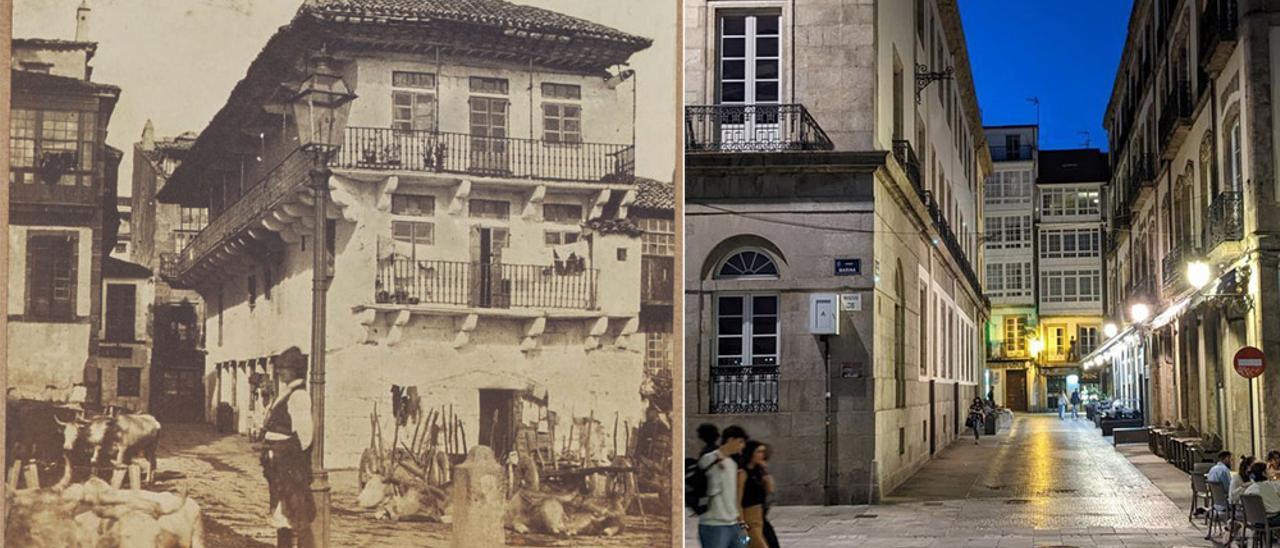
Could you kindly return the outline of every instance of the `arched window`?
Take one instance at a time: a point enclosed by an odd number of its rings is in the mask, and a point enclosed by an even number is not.
[[[715,278],[777,278],[779,274],[776,264],[771,257],[762,251],[752,250],[743,250],[729,256],[715,272]]]

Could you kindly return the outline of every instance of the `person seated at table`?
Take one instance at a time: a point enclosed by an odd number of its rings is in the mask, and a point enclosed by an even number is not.
[[[1266,472],[1269,479],[1280,479],[1280,451],[1272,450],[1266,455]]]
[[[1280,482],[1267,479],[1267,465],[1257,461],[1250,468],[1251,477],[1254,481],[1245,489],[1244,494],[1249,495],[1257,495],[1261,497],[1270,526],[1275,527],[1280,526]]]
[[[1231,478],[1233,463],[1233,456],[1231,452],[1223,450],[1217,454],[1217,463],[1206,473],[1206,479],[1208,483],[1216,483],[1220,485],[1224,491],[1229,491],[1231,483]],[[1227,510],[1226,506],[1218,505],[1217,510]]]
[[[1251,456],[1245,456],[1241,458],[1238,472],[1232,472],[1230,487],[1228,491],[1228,502],[1233,505],[1238,505],[1240,501],[1240,496],[1244,491],[1252,482],[1250,474],[1250,468],[1256,463],[1256,459]]]

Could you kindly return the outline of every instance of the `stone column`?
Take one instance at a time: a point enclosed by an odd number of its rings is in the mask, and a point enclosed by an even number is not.
[[[504,546],[504,517],[505,505],[502,472],[490,448],[485,446],[474,446],[468,453],[466,461],[454,469],[451,503],[452,507],[452,522],[451,547],[456,548],[470,547],[487,548]]]

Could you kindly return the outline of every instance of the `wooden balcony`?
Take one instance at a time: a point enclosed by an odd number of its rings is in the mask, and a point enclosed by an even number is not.
[[[513,308],[597,310],[598,270],[581,268],[573,265],[482,264],[477,262],[418,260],[399,256],[379,261],[374,291],[375,303],[410,305],[431,304],[478,308]]]
[[[334,168],[392,171],[400,170],[556,181],[625,183],[634,181],[634,147],[628,145],[576,142],[559,143],[529,139],[473,136],[469,134],[365,127],[347,127],[343,145],[330,166]]]

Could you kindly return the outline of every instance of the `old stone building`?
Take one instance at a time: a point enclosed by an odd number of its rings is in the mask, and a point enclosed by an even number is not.
[[[774,447],[770,469],[779,484],[778,501],[784,504],[849,504],[880,500],[956,437],[982,372],[982,331],[989,309],[975,265],[981,265],[982,180],[991,168],[955,1],[738,2],[699,0],[685,3],[686,166],[685,349],[687,448],[697,450],[693,434],[697,423],[736,424]]]
[[[436,4],[372,0],[357,4],[325,0],[304,3],[292,22],[272,37],[227,102],[199,137],[158,197],[162,201],[208,210],[208,224],[184,247],[171,272],[171,283],[196,289],[206,304],[205,329],[210,416],[218,405],[230,411],[236,430],[247,431],[272,357],[291,346],[310,349],[315,245],[327,251],[327,305],[324,344],[329,397],[325,413],[325,461],[332,467],[355,467],[372,434],[369,418],[376,404],[390,438],[392,389],[415,387],[425,409],[446,409],[461,420],[464,446],[490,445],[503,459],[527,433],[601,461],[643,417],[642,385],[646,342],[641,333],[642,228],[628,217],[637,197],[634,169],[633,73],[621,66],[649,40],[551,11],[488,0],[461,12]],[[295,100],[302,81],[336,80],[356,98],[322,119],[294,112],[312,105]],[[322,167],[302,144],[310,141],[316,120],[331,120],[341,146]],[[325,206],[323,241],[315,239],[315,209]],[[317,172],[328,189],[311,188]]]
[[[1280,386],[1274,367],[1253,384],[1232,371],[1232,357],[1243,346],[1254,346],[1273,356],[1280,352],[1280,326],[1273,320],[1280,298],[1276,242],[1270,237],[1280,219],[1270,214],[1278,197],[1275,144],[1277,46],[1280,42],[1280,11],[1273,2],[1247,0],[1137,1],[1132,10],[1127,41],[1104,122],[1109,131],[1113,175],[1106,190],[1108,318],[1123,329],[1086,359],[1088,365],[1103,368],[1115,381],[1117,398],[1142,411],[1150,424],[1177,423],[1223,441],[1225,448],[1254,455],[1280,441],[1280,417],[1257,402],[1278,401]]]

